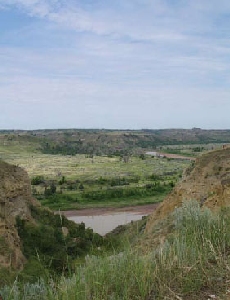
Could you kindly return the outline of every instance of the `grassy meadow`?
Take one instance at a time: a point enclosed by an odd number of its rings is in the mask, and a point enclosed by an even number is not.
[[[82,141],[90,137],[90,146],[83,148],[90,151],[85,154],[65,155],[66,151],[71,149],[71,139],[77,139],[72,135],[64,131],[52,132],[41,131],[40,135],[34,133],[26,134],[0,134],[0,158],[12,164],[17,165],[23,168],[28,172],[32,185],[32,193],[42,204],[54,210],[64,210],[79,209],[91,207],[119,207],[154,203],[162,201],[171,190],[180,177],[183,171],[190,163],[190,161],[181,159],[155,158],[145,154],[146,150],[135,147],[135,143],[132,147],[132,151],[125,148],[118,154],[116,150],[112,155],[92,155],[90,149],[94,142],[103,149],[105,142],[107,146],[111,137],[115,138],[114,144],[117,138],[122,138],[120,142],[130,142],[135,137],[131,134],[124,134],[121,132],[109,132],[103,136],[91,132],[87,133],[81,132],[80,136]],[[177,154],[181,156],[195,157],[208,150],[220,148],[221,144],[190,144],[181,145],[163,145],[156,147],[155,151],[167,153]],[[44,144],[53,145],[56,152],[60,144],[60,154],[48,153],[44,153]],[[52,147],[48,149],[52,153]],[[50,137],[46,135],[50,133]]]
[[[162,201],[171,190],[180,177],[183,171],[191,162],[187,160],[179,160],[163,158],[155,158],[145,154],[144,148],[139,154],[135,151],[111,155],[76,154],[74,155],[50,154],[42,152],[42,147],[45,137],[47,142],[47,136],[31,134],[0,134],[0,158],[12,164],[17,165],[25,169],[28,173],[32,183],[32,191],[34,196],[44,205],[49,207],[54,210],[59,210],[79,209],[91,207],[117,207],[155,203]],[[218,144],[199,145],[193,144],[191,145],[165,145],[156,147],[156,151],[194,157],[205,151],[222,146]],[[57,135],[52,136],[56,144],[60,138],[60,134],[54,133]],[[133,135],[124,135],[124,140]],[[108,136],[114,136],[115,133],[111,132]],[[66,133],[67,139],[71,137]],[[61,138],[60,142],[61,146],[63,142]],[[83,137],[87,138],[87,134]]]
[[[0,149],[0,157],[7,162],[24,168],[28,173],[32,181],[32,191],[35,197],[39,199],[43,204],[55,210],[59,209],[63,210],[68,209],[79,209],[87,207],[107,207],[137,205],[142,204],[153,203],[161,201],[174,185],[180,177],[184,168],[189,165],[190,162],[186,160],[175,160],[163,158],[156,158],[146,155],[131,155],[125,159],[121,156],[98,156],[79,154],[73,156],[63,155],[43,154],[37,149],[33,143],[29,142],[8,141],[6,144],[1,144]]]

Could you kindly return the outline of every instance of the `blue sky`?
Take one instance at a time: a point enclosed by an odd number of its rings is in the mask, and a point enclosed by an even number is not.
[[[67,0],[0,0],[0,129],[74,128],[113,128],[128,129],[155,128],[230,128],[230,2],[226,0],[124,0]]]

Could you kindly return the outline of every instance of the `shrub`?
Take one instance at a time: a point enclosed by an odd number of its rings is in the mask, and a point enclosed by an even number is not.
[[[38,185],[45,182],[44,176],[40,175],[37,176],[31,179],[31,184],[34,185]]]

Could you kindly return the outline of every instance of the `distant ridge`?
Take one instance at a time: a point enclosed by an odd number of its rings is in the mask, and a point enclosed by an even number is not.
[[[83,129],[56,129],[34,130],[0,130],[0,143],[14,142],[23,143],[27,142],[34,146],[35,149],[44,153],[72,155],[79,154],[108,155],[112,154],[142,153],[148,151],[153,151],[158,147],[168,145],[211,144],[226,144],[230,143],[230,130],[206,130],[198,128],[194,128],[192,129],[153,129],[131,130]]]

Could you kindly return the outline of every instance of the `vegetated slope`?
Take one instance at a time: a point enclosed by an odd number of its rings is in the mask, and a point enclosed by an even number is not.
[[[21,168],[0,161],[0,260],[0,285],[6,283],[6,276],[1,276],[2,272],[18,272],[24,268],[29,270],[27,273],[29,281],[33,277],[44,275],[44,270],[55,272],[62,272],[71,267],[71,264],[73,260],[87,253],[93,245],[101,245],[102,239],[98,234],[94,234],[91,229],[86,229],[84,224],[76,224],[63,216],[57,215],[47,209],[41,207],[37,201],[32,198],[30,180],[26,172]]]
[[[187,144],[223,143],[230,143],[230,130],[204,130],[197,128],[192,129],[173,129],[151,130],[126,130],[72,129],[40,130],[26,131],[19,130],[9,131],[0,131],[0,145],[4,145],[6,149],[9,146],[20,147],[29,149],[32,151],[41,151],[45,153],[70,155],[79,154],[93,154],[97,155],[122,154],[122,155],[129,154],[134,152],[137,153],[144,150],[151,149],[164,145]]]
[[[181,206],[183,201],[190,200],[197,200],[201,206],[205,206],[212,209],[216,209],[223,207],[230,206],[230,147],[222,150],[212,151],[197,158],[195,163],[193,162],[190,167],[185,170],[181,181],[177,184],[173,190],[160,205],[154,213],[150,217],[146,227],[146,231],[150,232],[156,223],[166,217],[176,208]]]

